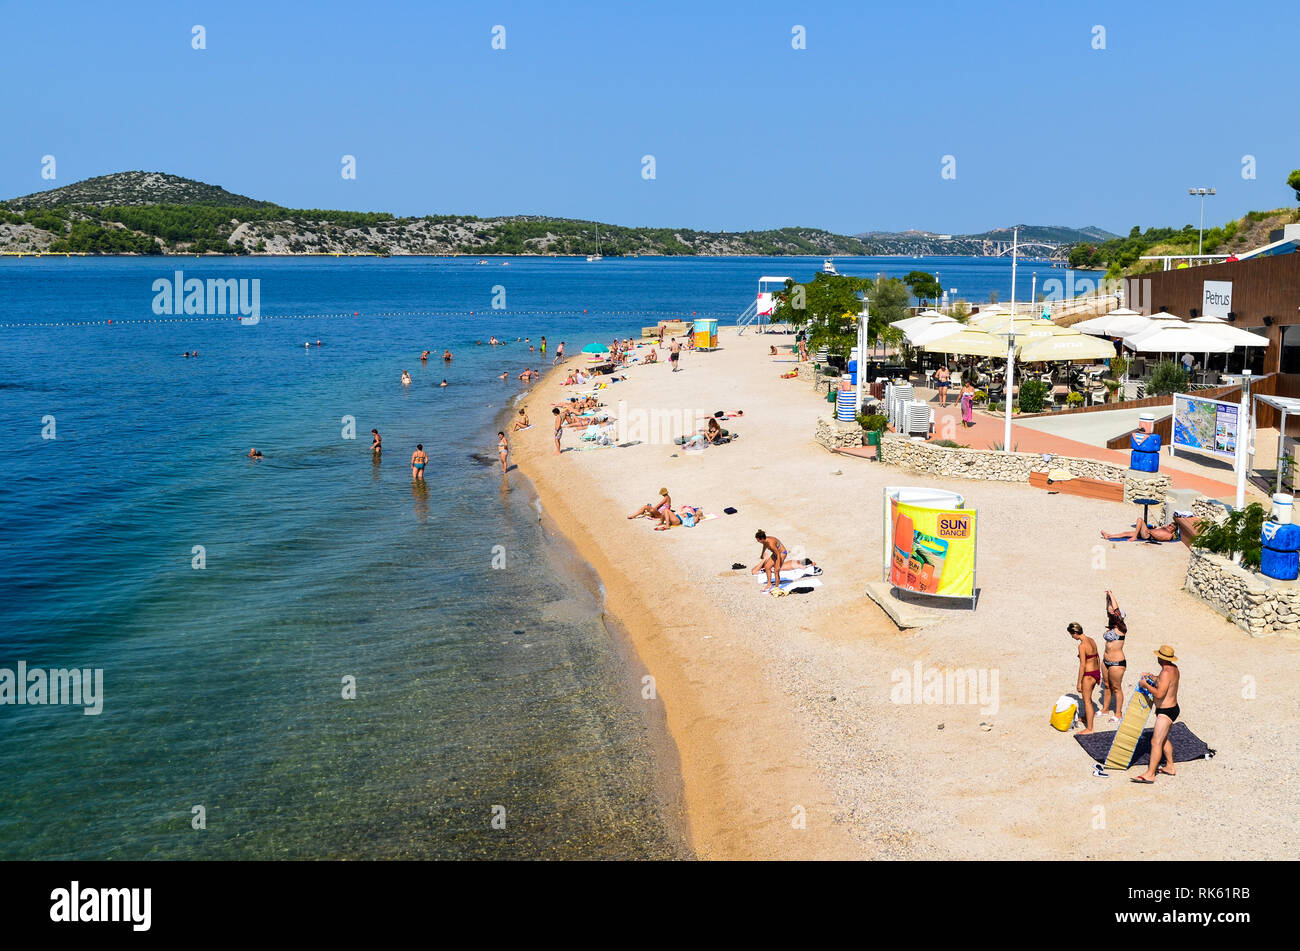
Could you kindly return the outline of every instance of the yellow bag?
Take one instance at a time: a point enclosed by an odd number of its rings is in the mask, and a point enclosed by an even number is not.
[[[1069,695],[1062,695],[1057,701],[1050,719],[1051,726],[1062,732],[1068,732],[1075,718],[1077,710],[1077,704]]]

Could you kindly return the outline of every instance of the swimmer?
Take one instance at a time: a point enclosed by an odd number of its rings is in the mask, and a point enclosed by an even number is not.
[[[402,370],[401,381],[402,385],[411,385],[412,379],[408,371]]]
[[[423,451],[422,444],[417,444],[417,448],[412,454],[411,460],[412,472],[413,481],[424,482],[424,470],[428,460],[427,454]]]
[[[317,341],[316,339],[315,345],[318,347],[322,346],[322,342],[318,339]]]
[[[444,388],[448,386],[448,382],[445,378],[439,385],[440,388]]]
[[[251,459],[261,459],[263,456],[262,452],[258,450],[254,447],[249,450],[247,457]]]
[[[430,350],[426,350],[421,353],[420,358],[421,362],[427,362],[430,354]]]
[[[372,453],[378,454],[382,452],[382,438],[377,429],[372,429],[372,446],[371,444]]]
[[[450,362],[453,360],[453,356],[450,350],[448,349],[444,351],[443,358],[444,362]]]
[[[504,381],[508,379],[508,371],[503,371],[503,373],[499,375],[498,379],[502,380]]]

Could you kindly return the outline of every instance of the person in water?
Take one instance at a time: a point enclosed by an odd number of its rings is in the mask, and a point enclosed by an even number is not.
[[[411,455],[412,477],[414,481],[424,481],[424,470],[429,458],[423,449],[422,444],[417,444],[417,448]]]
[[[513,430],[518,431],[529,428],[531,424],[528,419],[526,412],[526,408],[520,408],[518,412],[518,416],[513,425]]]
[[[446,387],[449,385],[447,380],[444,377],[444,379],[439,385],[440,388]]]
[[[443,358],[444,362],[450,362],[453,360],[453,356],[450,350],[448,349],[444,351]]]
[[[1078,622],[1070,622],[1067,627],[1067,632],[1078,644],[1079,667],[1076,687],[1078,691],[1085,716],[1085,729],[1079,731],[1080,736],[1093,733],[1094,725],[1093,690],[1101,681],[1099,655],[1095,641],[1090,637],[1084,635],[1082,627]]]
[[[401,381],[402,385],[406,386],[411,384],[412,379],[408,371],[402,370]]]
[[[1150,759],[1147,771],[1130,781],[1141,784],[1154,784],[1157,774],[1176,776],[1173,747],[1168,738],[1173,725],[1179,717],[1178,692],[1180,674],[1174,649],[1169,645],[1163,645],[1154,652],[1160,666],[1160,673],[1157,678],[1146,672],[1140,674],[1140,680],[1152,694],[1156,715],[1152,738]],[[1161,766],[1162,758],[1165,765]]]
[[[430,355],[430,350],[426,350],[421,353],[420,358],[420,362],[427,362]]]
[[[1124,647],[1127,631],[1124,612],[1120,609],[1112,591],[1106,590],[1107,629],[1102,637],[1105,643],[1103,658],[1104,676],[1102,698],[1102,713],[1107,714],[1113,698],[1113,711],[1110,715],[1111,722],[1117,722],[1123,715],[1123,693],[1122,684],[1126,666]]]
[[[382,438],[377,429],[371,429],[372,439],[372,443],[371,447],[372,453],[378,454],[382,452]]]
[[[499,439],[498,452],[503,474],[507,473],[508,467],[508,462],[509,448],[507,439],[504,432],[499,431],[498,434]]]
[[[504,381],[508,380],[508,371],[503,371],[503,373],[499,375],[498,379]]]
[[[249,450],[247,457],[251,459],[259,459],[263,458],[262,452],[258,450],[254,447]]]
[[[545,336],[543,335],[540,342],[540,354],[544,356],[546,352],[547,348],[547,341]]]

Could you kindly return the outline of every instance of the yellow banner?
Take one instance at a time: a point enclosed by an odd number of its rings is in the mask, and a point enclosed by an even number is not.
[[[976,513],[972,510],[937,509],[907,504],[891,498],[892,545],[889,582],[898,588],[922,593],[949,596],[973,596],[975,580]]]

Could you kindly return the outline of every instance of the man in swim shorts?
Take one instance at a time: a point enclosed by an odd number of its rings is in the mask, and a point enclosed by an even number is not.
[[[670,361],[672,365],[672,371],[677,373],[681,347],[680,343],[672,337],[670,347]]]
[[[423,451],[422,444],[417,444],[417,448],[413,453],[411,458],[412,472],[412,477],[414,481],[420,482],[424,481],[424,470],[428,460],[427,454]]]
[[[1141,784],[1154,784],[1157,773],[1175,777],[1173,746],[1168,738],[1171,730],[1180,713],[1177,697],[1180,674],[1174,649],[1169,645],[1162,645],[1155,653],[1161,669],[1159,676],[1154,678],[1148,673],[1141,674],[1139,682],[1147,687],[1152,694],[1156,717],[1152,738],[1150,760],[1147,771],[1130,781]],[[1162,757],[1165,765],[1161,767]]]

